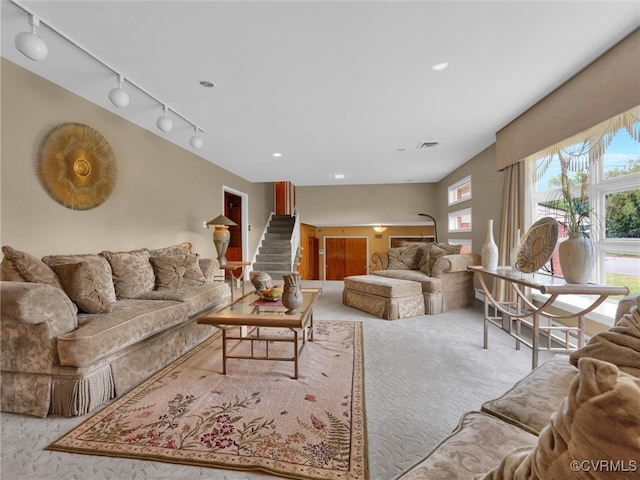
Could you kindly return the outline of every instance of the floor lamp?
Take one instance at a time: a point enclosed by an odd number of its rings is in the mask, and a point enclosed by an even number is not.
[[[207,229],[209,225],[214,225],[213,240],[218,255],[218,259],[220,266],[227,265],[226,252],[229,244],[230,238],[229,226],[234,226],[238,224],[221,214],[215,218],[207,222],[206,221]]]
[[[420,216],[424,216],[429,218],[433,221],[434,227],[434,242],[437,243],[437,227],[435,218],[430,215],[422,213],[417,214]]]

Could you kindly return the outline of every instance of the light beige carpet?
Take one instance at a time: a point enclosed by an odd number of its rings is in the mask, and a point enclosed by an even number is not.
[[[306,344],[301,352],[299,380],[292,379],[292,363],[270,361],[228,360],[226,376],[222,374],[220,339],[212,339],[188,353],[95,415],[49,446],[50,450],[141,459],[189,465],[238,470],[263,471],[288,478],[313,479],[368,479],[364,409],[362,330],[360,322],[343,322],[317,321],[313,341]],[[271,351],[280,346],[269,345]]]

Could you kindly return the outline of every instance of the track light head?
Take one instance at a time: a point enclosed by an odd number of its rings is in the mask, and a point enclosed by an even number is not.
[[[194,134],[190,139],[190,144],[193,148],[198,149],[202,147],[203,143],[203,142],[202,138],[197,136],[198,128],[194,126]]]
[[[173,127],[173,122],[166,115],[167,111],[167,107],[165,105],[163,108],[163,115],[157,119],[157,123],[156,121],[157,126],[161,131],[165,132],[169,132]]]
[[[19,51],[29,58],[35,61],[39,61],[45,59],[48,54],[48,48],[46,44],[37,34],[37,28],[39,25],[39,21],[38,17],[32,15],[30,18],[31,32],[22,32],[17,35],[15,39],[15,46]]]
[[[110,90],[108,94],[108,97],[113,104],[119,108],[123,108],[128,105],[130,100],[128,95],[126,91],[122,88],[123,82],[123,78],[120,74],[119,79],[119,86]]]

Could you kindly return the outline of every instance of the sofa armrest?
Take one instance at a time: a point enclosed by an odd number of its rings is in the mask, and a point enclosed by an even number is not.
[[[199,258],[199,265],[203,273],[207,283],[213,283],[216,277],[224,277],[225,274],[223,270],[220,268],[218,260],[213,258]]]
[[[56,340],[60,336],[77,328],[77,308],[64,291],[56,287],[37,283],[1,281],[0,286],[0,299],[2,336],[0,345],[1,351],[1,370],[25,372],[50,373],[58,362]]]
[[[383,270],[387,269],[389,263],[388,252],[374,252],[371,257],[372,265],[371,271]]]
[[[473,253],[461,254],[445,255],[436,261],[431,270],[431,276],[436,278],[441,276],[445,273],[449,273],[467,271],[469,266],[482,264],[480,255]]]

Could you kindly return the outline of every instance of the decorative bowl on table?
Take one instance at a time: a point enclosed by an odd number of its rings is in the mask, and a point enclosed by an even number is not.
[[[257,293],[261,299],[268,301],[272,301],[274,302],[282,300],[283,290],[281,287],[271,287]]]

